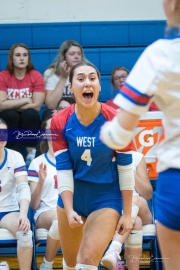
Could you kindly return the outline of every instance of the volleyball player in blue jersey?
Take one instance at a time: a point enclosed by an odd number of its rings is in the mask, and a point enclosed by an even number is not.
[[[99,132],[102,125],[108,120],[112,119],[117,113],[114,109],[105,104],[97,102],[99,93],[101,89],[100,84],[99,71],[90,63],[79,63],[71,69],[69,80],[71,93],[75,95],[76,103],[65,109],[57,114],[52,118],[51,127],[52,133],[58,133],[58,138],[52,142],[56,160],[56,165],[58,180],[59,191],[60,195],[58,201],[58,218],[60,238],[64,258],[63,263],[63,269],[82,269],[92,269],[96,270],[99,263],[106,248],[116,231],[123,234],[132,228],[131,212],[132,196],[132,191],[134,187],[134,177],[132,163],[131,145],[121,151],[115,151],[109,148],[100,141],[99,136]],[[124,212],[120,219],[122,209],[122,200]]]

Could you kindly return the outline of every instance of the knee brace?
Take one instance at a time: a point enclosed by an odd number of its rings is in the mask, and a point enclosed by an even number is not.
[[[97,267],[92,265],[81,264],[77,263],[79,264],[76,264],[76,268],[74,269],[79,270],[97,270],[98,268]]]
[[[62,266],[63,264],[63,270],[75,270],[75,267],[69,267],[67,266],[65,261],[63,257]]]
[[[58,221],[56,220],[54,220],[49,230],[49,233],[48,233],[50,237],[56,240],[60,240],[59,232],[58,227]]]
[[[18,249],[27,249],[32,248],[32,231],[30,230],[27,232],[20,231],[16,232],[17,244]]]
[[[132,209],[131,216],[133,224],[134,224],[134,223],[139,211],[139,207],[137,205],[133,204],[132,205]]]
[[[125,242],[125,247],[132,248],[142,248],[142,236],[143,238],[142,230],[131,230],[131,231],[127,238]]]

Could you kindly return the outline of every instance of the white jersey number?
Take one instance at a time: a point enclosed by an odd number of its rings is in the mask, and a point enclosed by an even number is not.
[[[86,149],[81,156],[81,159],[84,161],[86,161],[88,166],[90,166],[92,161],[90,149]]]

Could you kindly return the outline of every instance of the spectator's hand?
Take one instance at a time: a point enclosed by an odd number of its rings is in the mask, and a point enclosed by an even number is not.
[[[62,61],[64,62],[61,62],[59,67],[61,76],[61,78],[67,79],[69,76],[70,70],[70,66],[69,68],[66,61]]]
[[[19,227],[18,230],[23,231],[29,231],[30,229],[30,223],[28,218],[20,214],[17,220],[17,227]]]
[[[77,227],[82,226],[83,222],[81,218],[81,216],[80,216],[73,210],[71,210],[67,215],[68,220],[69,224],[70,227],[73,228]]]
[[[43,183],[44,185],[44,182],[47,176],[47,168],[46,164],[41,163],[39,166],[39,182]]]
[[[131,215],[129,216],[127,216],[123,214],[120,218],[116,228],[116,233],[121,234],[119,235],[124,235],[125,232],[126,234],[126,232],[131,230],[133,226]]]

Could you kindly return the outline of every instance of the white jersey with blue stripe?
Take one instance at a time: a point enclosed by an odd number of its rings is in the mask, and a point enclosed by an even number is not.
[[[58,195],[58,183],[57,178],[56,165],[52,162],[51,162],[46,153],[39,156],[32,161],[28,169],[28,180],[34,182],[38,182],[39,180],[39,165],[42,163],[46,165],[47,167],[47,175],[44,184],[41,197],[40,205],[38,209],[37,209],[34,217],[35,221],[39,215],[43,212],[51,209],[52,210],[56,210]]]
[[[26,167],[25,164],[24,160],[22,156],[19,152],[9,149],[6,148],[4,149],[5,153],[4,159],[0,166],[0,212],[7,212],[19,210],[19,207],[16,195],[16,177],[23,175],[27,175]]]
[[[151,100],[153,97],[155,102],[164,114],[163,121],[164,137],[157,150],[158,160],[158,164],[157,169],[159,173],[169,168],[176,168],[180,169],[180,123],[180,44],[180,35],[176,35],[174,36],[170,36],[164,39],[160,39],[151,45],[144,51],[132,70],[120,92],[114,99],[114,103],[129,112],[138,115],[144,114],[148,109]]]
[[[55,115],[52,119],[51,124],[52,133],[58,133],[59,137],[53,141],[53,147],[56,158],[56,164],[57,170],[73,170],[74,180],[86,181],[89,182],[102,184],[111,183],[118,180],[117,164],[122,166],[132,163],[131,144],[125,149],[120,152],[114,151],[101,142],[99,135],[101,126],[108,120],[111,120],[117,113],[117,111],[105,104],[101,104],[102,108],[101,112],[91,124],[87,126],[82,125],[77,118],[74,109],[74,104]]]

